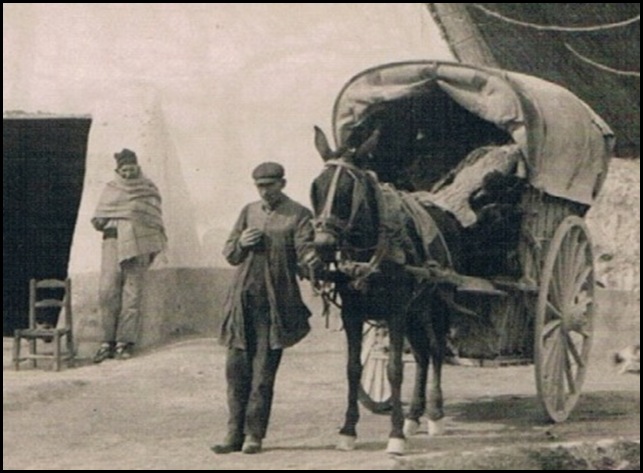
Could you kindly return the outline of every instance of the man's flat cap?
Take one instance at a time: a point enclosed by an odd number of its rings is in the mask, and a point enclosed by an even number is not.
[[[283,166],[277,163],[273,162],[264,162],[256,167],[252,172],[252,176],[256,184],[269,183],[279,180],[284,179],[285,171]]]

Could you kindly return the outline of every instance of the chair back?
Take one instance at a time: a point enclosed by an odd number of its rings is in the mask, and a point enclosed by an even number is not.
[[[65,328],[72,328],[71,282],[70,277],[64,280],[54,279],[43,279],[39,280],[35,279],[30,279],[29,302],[29,329],[36,329],[38,320],[37,314],[39,310],[54,309],[62,310],[64,315],[62,319]],[[59,327],[61,319],[59,315],[58,320]],[[57,327],[51,327],[52,329]]]

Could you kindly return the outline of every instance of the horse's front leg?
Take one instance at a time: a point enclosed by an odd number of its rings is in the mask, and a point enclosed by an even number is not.
[[[407,336],[412,348],[416,364],[415,369],[415,381],[411,403],[409,410],[404,423],[404,433],[406,437],[415,435],[419,429],[420,425],[420,418],[425,414],[426,406],[426,396],[429,362],[429,341],[424,328],[415,317],[421,316],[421,314],[415,316],[410,323],[406,332]]]
[[[444,352],[440,351],[432,356],[433,364],[433,370],[430,383],[429,399],[427,412],[428,422],[428,433],[432,436],[443,435],[445,430],[444,423],[443,396],[441,386],[441,381],[442,367],[444,359]]]
[[[401,398],[401,389],[403,378],[403,361],[404,327],[403,314],[393,314],[389,323],[389,331],[390,347],[387,373],[391,389],[391,394],[392,410],[391,417],[392,429],[390,433],[387,449],[388,453],[399,455],[403,454],[405,449],[405,437],[403,432],[404,420]]]
[[[438,304],[438,311],[433,312],[433,319],[428,332],[430,340],[430,348],[431,360],[433,363],[433,370],[430,382],[429,395],[427,410],[428,422],[428,433],[432,436],[444,434],[444,420],[443,397],[441,385],[442,368],[446,355],[447,348],[446,345],[448,326],[447,307],[442,304]]]
[[[359,418],[358,395],[362,372],[361,356],[362,344],[362,321],[358,314],[350,314],[343,310],[342,315],[344,327],[346,333],[348,345],[347,377],[348,379],[348,402],[344,424],[340,431],[340,436],[337,447],[340,450],[354,450],[357,435],[356,430],[356,426]]]

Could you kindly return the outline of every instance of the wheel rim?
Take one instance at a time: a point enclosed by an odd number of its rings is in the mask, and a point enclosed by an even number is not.
[[[359,397],[361,403],[368,409],[376,413],[382,413],[388,411],[391,405],[390,400],[391,395],[389,383],[387,377],[388,348],[389,344],[387,329],[379,325],[368,325],[364,332],[361,358],[362,364],[362,375],[360,384]]]
[[[541,277],[540,289],[536,316],[535,351],[536,378],[539,397],[549,418],[556,422],[562,422],[568,417],[578,400],[586,374],[593,333],[593,320],[596,308],[594,300],[595,286],[592,247],[588,232],[583,220],[577,217],[567,217],[558,228],[550,244]]]

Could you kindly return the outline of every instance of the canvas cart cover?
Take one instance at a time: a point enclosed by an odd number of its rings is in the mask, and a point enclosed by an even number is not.
[[[333,119],[335,138],[338,145],[344,144],[354,127],[368,117],[371,112],[401,98],[423,95],[438,87],[463,108],[507,132],[521,148],[526,160],[529,181],[534,187],[552,195],[585,204],[591,205],[603,184],[613,146],[613,135],[608,125],[581,100],[561,86],[527,75],[459,64],[425,61],[409,63],[387,64],[364,71],[349,81],[336,100]],[[444,119],[439,110],[435,110],[436,120]],[[468,130],[454,130],[454,133],[466,134]]]

